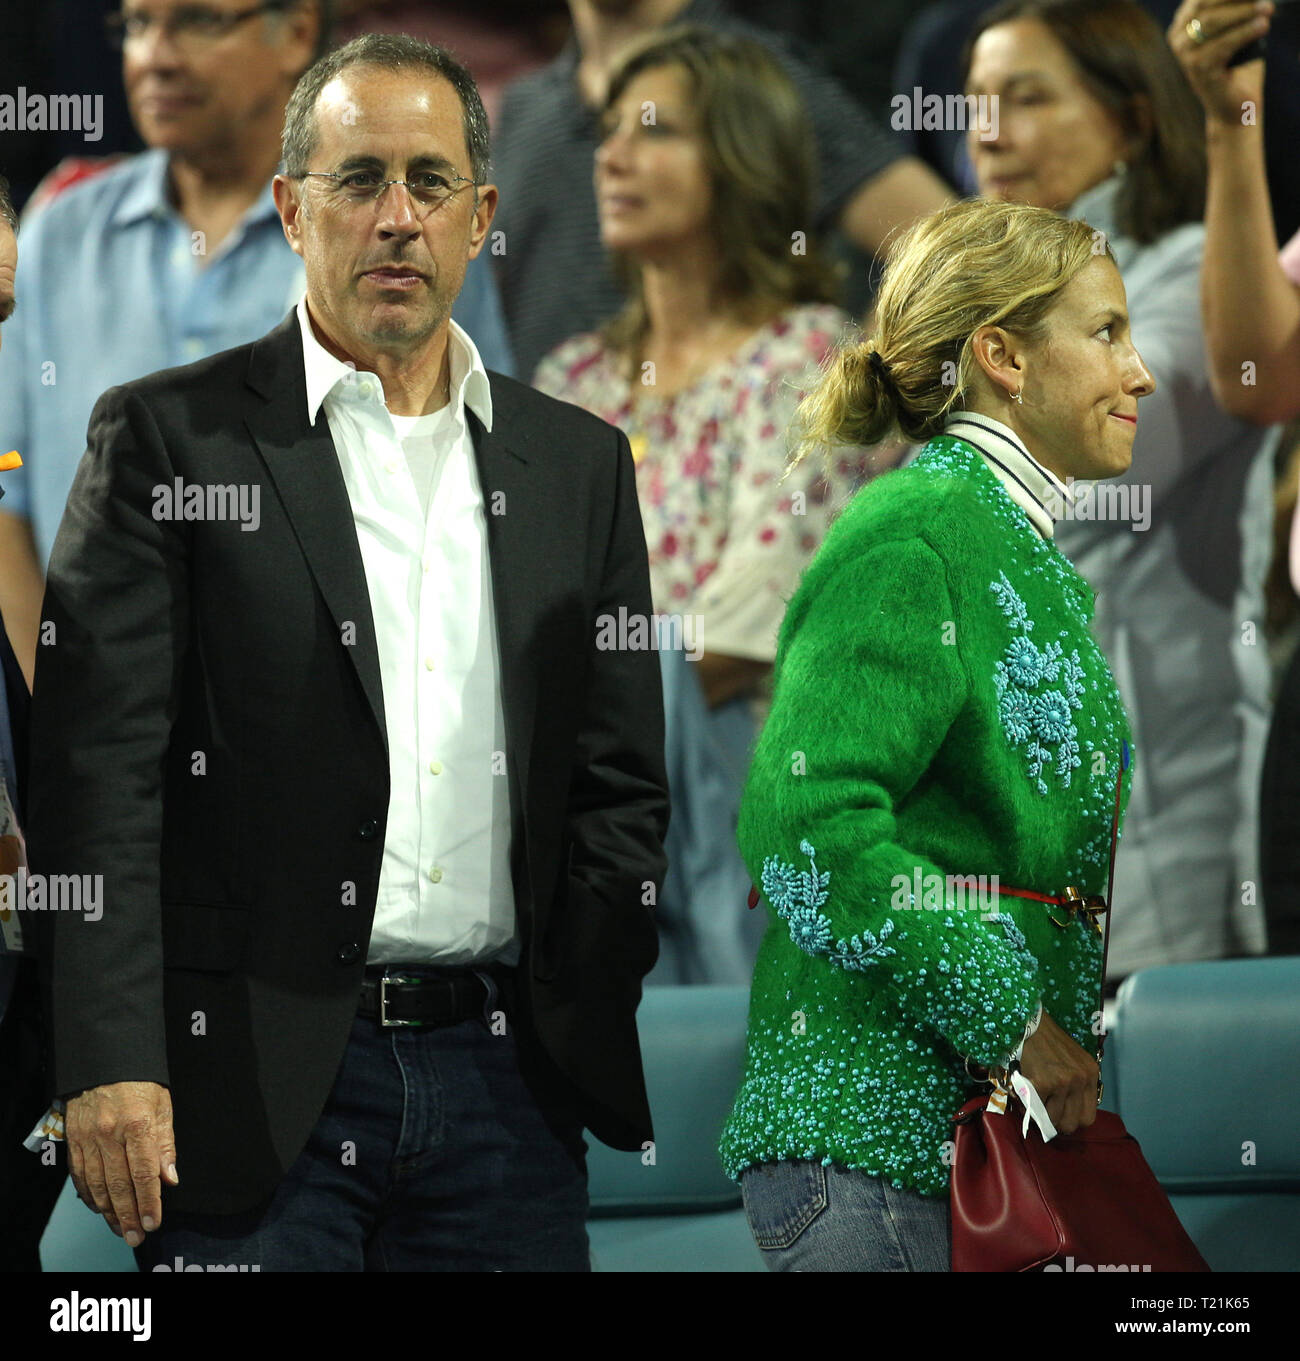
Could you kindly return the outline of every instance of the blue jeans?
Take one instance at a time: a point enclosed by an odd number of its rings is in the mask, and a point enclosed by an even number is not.
[[[141,1271],[195,1264],[277,1271],[588,1271],[586,1149],[580,1118],[560,1109],[542,1109],[520,1074],[512,1017],[500,1036],[479,1016],[453,1025],[382,1029],[377,1020],[357,1016],[331,1094],[306,1146],[282,1179],[268,1205],[243,1215],[205,1216],[164,1210],[162,1223],[135,1252]]]
[[[897,1189],[878,1176],[833,1164],[827,1167],[816,1161],[796,1160],[754,1165],[742,1174],[740,1182],[749,1225],[771,1271],[950,1271],[951,1252],[949,1199],[924,1197],[913,1191]]]

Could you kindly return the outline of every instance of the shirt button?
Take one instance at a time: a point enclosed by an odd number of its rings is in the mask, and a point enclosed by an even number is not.
[[[344,965],[353,965],[361,959],[361,948],[357,942],[349,942],[340,947],[336,956],[337,962]]]
[[[431,569],[431,559],[426,555],[422,560],[423,572],[427,575]]]
[[[364,840],[373,840],[377,834],[378,828],[378,822],[372,819],[364,822],[358,826],[357,831],[358,838]]]
[[[443,872],[440,867],[434,866],[429,873],[430,880],[435,884],[440,882],[443,876]]]
[[[435,664],[434,660],[431,656],[425,657],[425,665],[427,670],[431,671],[435,669]]]
[[[395,460],[388,460],[384,466],[386,471],[391,474],[395,473],[397,470],[397,464]]]
[[[429,766],[430,771],[435,775],[441,774],[442,770],[442,765],[440,761],[432,760]]]

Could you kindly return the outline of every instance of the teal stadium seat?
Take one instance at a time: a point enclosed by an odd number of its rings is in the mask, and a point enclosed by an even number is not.
[[[1214,1271],[1300,1271],[1300,1142],[1300,955],[1174,965],[1138,972],[1121,985],[1107,1043],[1107,1084],[1116,1083],[1116,1107],[1168,1193],[1181,1221]]]
[[[138,1270],[132,1250],[109,1229],[102,1217],[91,1212],[77,1199],[72,1182],[68,1177],[42,1239],[39,1251],[44,1272],[134,1272]]]
[[[588,1169],[592,1216],[589,1224],[593,1269],[608,1271],[677,1272],[764,1271],[765,1265],[744,1216],[739,1187],[724,1176],[717,1152],[719,1134],[740,1083],[744,1062],[749,988],[745,986],[689,985],[647,988],[637,1017],[655,1136],[655,1146],[640,1153],[618,1152],[589,1139]]]

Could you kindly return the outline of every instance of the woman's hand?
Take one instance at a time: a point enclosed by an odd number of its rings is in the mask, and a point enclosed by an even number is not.
[[[1024,1043],[1020,1067],[1039,1094],[1056,1129],[1064,1135],[1093,1124],[1096,1115],[1099,1069],[1097,1061],[1043,1011],[1037,1031]]]
[[[1227,61],[1241,48],[1267,31],[1271,12],[1261,11],[1255,3],[1244,3],[1239,0],[1183,0],[1167,31],[1168,43],[1188,79],[1204,105],[1209,119],[1227,125],[1241,125],[1243,102],[1252,101],[1258,110],[1263,88],[1263,66],[1254,62],[1230,68]],[[1193,19],[1201,23],[1204,41],[1198,44],[1186,33],[1187,26]]]

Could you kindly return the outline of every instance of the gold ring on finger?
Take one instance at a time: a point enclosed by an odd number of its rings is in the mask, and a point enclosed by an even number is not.
[[[1207,39],[1207,35],[1199,18],[1192,18],[1185,26],[1185,31],[1192,42],[1197,45],[1203,44]]]

